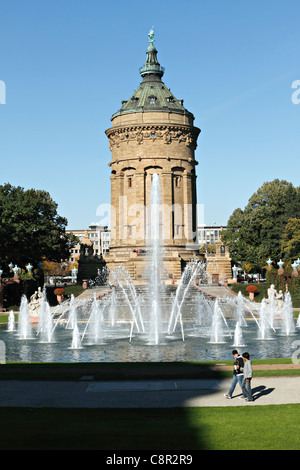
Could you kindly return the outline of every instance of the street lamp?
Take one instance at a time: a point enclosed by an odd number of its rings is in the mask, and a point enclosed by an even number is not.
[[[236,280],[237,278],[237,271],[238,269],[235,264],[232,269],[233,273],[233,279]]]
[[[32,271],[33,266],[29,263],[28,264],[26,267],[26,268],[28,272],[29,273],[33,272]]]
[[[298,265],[298,264],[296,261],[291,265],[294,271],[297,271]]]
[[[71,272],[72,272],[72,282],[76,283],[77,281],[77,277],[78,269],[75,267],[74,267]]]
[[[277,263],[279,267],[279,269],[282,269],[284,265],[284,262],[280,259],[281,260]]]

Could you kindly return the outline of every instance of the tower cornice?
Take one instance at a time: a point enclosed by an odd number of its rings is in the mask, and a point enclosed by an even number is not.
[[[111,150],[114,146],[118,147],[123,143],[128,144],[133,143],[141,145],[146,141],[150,141],[155,142],[159,141],[167,145],[168,145],[174,142],[180,143],[195,150],[197,146],[197,138],[201,131],[199,128],[180,124],[154,124],[137,125],[113,127],[105,131],[106,134],[109,140],[110,148]]]

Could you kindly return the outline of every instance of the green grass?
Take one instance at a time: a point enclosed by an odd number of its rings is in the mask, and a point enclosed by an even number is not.
[[[300,449],[300,404],[260,406],[255,404],[239,407],[213,407],[157,409],[121,409],[7,408],[1,408],[0,445],[1,450],[136,450],[191,450],[208,449],[215,450],[238,449],[257,450],[261,449],[274,450],[280,449],[285,450]],[[93,375],[96,380],[173,377],[223,377],[226,373],[214,372],[207,366],[214,365],[215,361],[201,363],[81,363],[63,364],[59,363],[39,364],[0,364],[0,379],[26,379],[77,380],[83,375]],[[291,359],[254,360],[254,364],[291,364]],[[270,371],[272,376],[279,372],[286,376],[289,371]],[[233,361],[222,361],[231,365]],[[267,370],[261,372],[266,375]]]
[[[195,430],[199,442],[203,441],[204,448],[210,449],[233,450],[237,449],[246,450],[300,450],[300,436],[299,432],[300,422],[300,404],[284,405],[254,406],[256,405],[251,403],[248,407],[236,409],[231,407],[194,409],[190,408],[188,410],[190,424]]]
[[[79,295],[83,292],[84,289],[83,289],[82,285],[72,285],[64,287],[66,295],[67,296],[71,296],[72,293],[75,297]]]
[[[196,450],[200,449],[215,450],[239,449],[248,450],[287,450],[300,449],[300,405],[282,405],[256,406],[251,404],[247,407],[230,407],[151,409],[31,409],[5,408],[1,409],[0,450],[113,450]]]
[[[261,302],[263,298],[268,298],[268,285],[266,284],[260,284],[254,283],[258,290],[255,292],[254,297],[254,301],[257,302]],[[247,286],[252,284],[236,283],[238,284],[231,284],[230,287],[233,292],[238,293],[240,290],[244,296],[249,299],[249,294],[246,290]],[[294,295],[292,294],[294,308],[300,308],[300,300],[299,295]]]
[[[254,297],[254,301],[257,302],[261,302],[264,297],[266,298],[268,297],[268,293],[267,292],[268,288],[267,284],[253,284],[259,289],[255,292]],[[242,283],[239,283],[235,284],[231,284],[230,287],[237,294],[240,290],[244,296],[249,299],[249,294],[246,290],[246,288],[252,283],[246,284]]]

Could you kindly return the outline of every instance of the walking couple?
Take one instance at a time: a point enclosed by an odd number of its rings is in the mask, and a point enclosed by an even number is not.
[[[234,367],[232,383],[229,392],[224,396],[230,400],[237,383],[241,386],[243,397],[247,402],[253,402],[251,387],[251,380],[253,375],[252,366],[249,353],[246,352],[241,355],[240,356],[237,350],[233,350],[232,353],[234,357]]]

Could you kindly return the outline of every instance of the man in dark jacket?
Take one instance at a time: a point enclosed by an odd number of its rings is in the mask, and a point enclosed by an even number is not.
[[[234,357],[234,366],[232,383],[228,394],[223,395],[230,400],[237,383],[239,383],[240,386],[242,390],[243,396],[244,398],[248,398],[247,397],[242,387],[243,379],[243,375],[244,361],[241,355],[240,356],[237,350],[233,350],[232,353]]]

